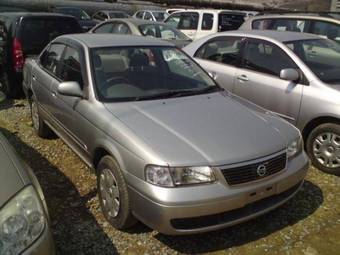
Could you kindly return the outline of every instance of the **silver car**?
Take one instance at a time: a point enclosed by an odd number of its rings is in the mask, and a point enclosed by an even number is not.
[[[2,134],[0,132],[0,160],[1,164],[0,171],[0,254],[32,254],[43,255],[54,254],[54,246],[48,222],[48,213],[44,197],[38,181],[32,171],[18,156]]]
[[[191,42],[192,40],[185,35],[185,34],[173,27],[163,23],[138,19],[113,19],[101,23],[89,31],[91,33],[101,33],[122,34],[126,34],[144,36],[159,38],[170,42],[176,45],[177,47],[182,48]]]
[[[212,35],[189,45],[184,49],[189,55],[194,57],[205,70],[211,73],[220,85],[231,92],[273,112],[282,117],[299,128],[302,133],[306,149],[314,165],[325,172],[340,175],[340,50],[340,46],[333,41],[310,34],[291,32],[269,31],[251,30],[253,31],[242,31],[228,32]]]
[[[223,90],[189,57],[170,43],[146,37],[99,34],[84,34],[58,37],[44,50],[38,59],[26,62],[24,74],[24,87],[31,105],[34,128],[39,136],[47,136],[51,128],[96,172],[100,202],[105,217],[116,229],[123,229],[133,224],[136,218],[154,229],[167,234],[186,234],[215,230],[253,218],[277,207],[293,196],[301,186],[310,163],[302,148],[302,141],[299,130],[278,117]]]

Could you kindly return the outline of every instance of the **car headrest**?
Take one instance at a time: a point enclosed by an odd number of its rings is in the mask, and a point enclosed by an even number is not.
[[[138,54],[134,54],[130,59],[130,66],[133,67],[138,67],[149,66],[149,60],[148,56],[144,53],[136,53]]]

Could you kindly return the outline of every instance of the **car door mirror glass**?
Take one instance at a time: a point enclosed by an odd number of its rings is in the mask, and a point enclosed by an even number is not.
[[[284,80],[291,81],[295,81],[299,80],[300,76],[298,71],[296,69],[290,68],[285,68],[287,69],[282,69],[280,73],[280,78]]]
[[[63,82],[59,84],[57,90],[59,94],[67,96],[78,97],[82,98],[83,97],[83,93],[80,86],[78,82],[70,81],[66,82]]]

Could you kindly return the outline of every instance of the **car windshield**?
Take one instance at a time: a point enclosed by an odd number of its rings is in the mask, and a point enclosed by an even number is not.
[[[74,8],[61,8],[56,10],[58,11],[56,12],[73,16],[77,18],[79,20],[87,20],[91,19],[89,15],[84,11],[80,9]]]
[[[139,26],[139,31],[145,36],[150,36],[160,38],[166,40],[190,40],[186,35],[181,32],[170,26],[154,24],[145,24]]]
[[[129,15],[123,12],[110,12],[109,15],[110,18],[129,18]]]
[[[311,40],[302,40],[286,42],[285,44],[310,68],[319,79],[326,83],[333,84],[340,84],[340,45],[337,43],[328,39],[313,39]]]
[[[168,13],[164,12],[153,12],[153,14],[156,20],[162,22],[160,21],[164,21],[169,15]]]
[[[108,102],[119,101],[147,100],[206,93],[221,90],[215,83],[197,64],[181,51],[173,47],[110,47],[108,48],[95,48],[91,50],[91,58],[95,80],[95,86],[99,100]]]

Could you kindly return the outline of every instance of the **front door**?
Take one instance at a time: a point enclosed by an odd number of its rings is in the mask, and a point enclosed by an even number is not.
[[[288,81],[280,79],[280,73],[282,69],[288,68],[292,68],[301,72],[293,60],[280,48],[276,45],[266,41],[254,39],[248,39],[245,46],[241,68],[237,70],[234,89],[234,93],[267,109],[277,114],[293,124],[297,123],[302,95],[304,86],[302,80],[299,82]]]

